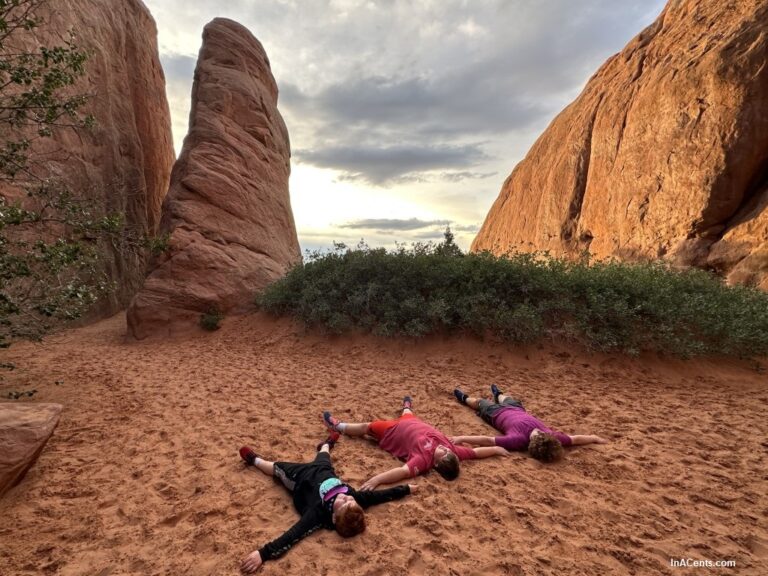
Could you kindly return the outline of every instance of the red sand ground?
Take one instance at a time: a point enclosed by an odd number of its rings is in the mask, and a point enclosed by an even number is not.
[[[434,473],[420,479],[421,492],[402,501],[370,509],[367,533],[347,541],[330,531],[314,534],[279,560],[267,563],[260,574],[380,575],[393,574],[477,575],[494,574],[766,574],[768,555],[768,476],[766,471],[768,376],[750,364],[719,360],[673,361],[599,356],[557,348],[510,349],[467,339],[389,341],[368,337],[323,338],[284,322],[254,316],[228,320],[221,331],[164,342],[126,342],[123,315],[87,327],[68,331],[39,344],[19,343],[4,354],[20,367],[0,384],[0,393],[37,388],[33,402],[59,402],[65,406],[58,429],[25,480],[0,499],[0,574],[9,575],[237,574],[240,560],[297,520],[288,494],[270,480],[241,464],[236,449],[247,442],[272,459],[311,459],[316,442],[325,435],[319,416],[325,407],[347,421],[393,416],[403,394],[413,395],[416,413],[451,434],[490,434],[493,430],[451,397],[457,384],[472,393],[485,393],[490,381],[523,398],[529,411],[569,433],[597,433],[611,439],[611,444],[571,449],[562,464],[544,465],[524,455],[464,464],[459,480],[449,484]],[[334,453],[338,471],[354,485],[396,464],[394,459],[365,440],[343,438]],[[736,560],[732,569],[671,569],[669,559]]]

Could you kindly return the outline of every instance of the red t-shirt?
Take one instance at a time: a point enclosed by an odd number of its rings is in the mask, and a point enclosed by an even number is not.
[[[398,458],[405,460],[412,477],[427,473],[433,466],[434,453],[437,447],[441,445],[451,450],[461,460],[476,458],[474,450],[463,446],[456,446],[439,430],[415,417],[401,420],[386,431],[379,443],[380,447]]]

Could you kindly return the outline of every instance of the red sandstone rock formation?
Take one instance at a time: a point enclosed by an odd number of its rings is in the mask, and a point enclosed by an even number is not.
[[[0,467],[0,495],[19,482],[38,457],[57,425],[62,407],[60,404],[31,404],[0,402]]]
[[[161,204],[166,192],[174,159],[169,109],[165,92],[165,79],[159,61],[156,26],[149,12],[140,0],[58,0],[46,3],[38,12],[44,22],[22,38],[28,48],[61,45],[71,30],[76,36],[76,43],[90,54],[85,66],[86,73],[76,86],[76,92],[90,95],[81,112],[94,115],[96,126],[91,131],[60,128],[52,138],[38,139],[30,154],[40,162],[35,170],[40,177],[60,179],[77,195],[93,199],[107,213],[125,214],[125,226],[138,238],[155,233],[159,224]],[[110,313],[126,306],[143,281],[146,268],[144,250],[125,250],[108,255],[110,273],[117,289],[110,302],[105,302],[101,312]],[[0,186],[0,194],[12,196],[19,191],[7,186]]]
[[[166,334],[175,327],[197,323],[202,313],[214,309],[222,313],[240,313],[252,307],[256,291],[281,276],[290,265],[301,258],[289,197],[290,150],[287,129],[277,109],[277,87],[264,49],[246,28],[230,20],[217,18],[205,27],[193,86],[190,130],[172,174],[170,189],[163,205],[161,232],[170,235],[170,248],[157,260],[128,311],[128,329],[137,339],[158,332]]]
[[[471,248],[476,251],[488,249],[498,253],[515,247],[522,250],[549,250],[556,255],[576,255],[586,250],[599,257],[614,256],[623,259],[668,259],[676,264],[709,267],[723,273],[731,282],[750,283],[768,290],[768,33],[768,5],[765,1],[671,0],[658,19],[599,69],[576,100],[558,115],[507,179]]]

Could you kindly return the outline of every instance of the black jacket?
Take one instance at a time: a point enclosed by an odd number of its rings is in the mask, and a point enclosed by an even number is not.
[[[283,463],[275,463],[276,468],[287,471],[291,481],[295,482],[293,489],[293,503],[302,518],[281,536],[262,547],[259,551],[263,562],[278,557],[285,553],[300,540],[320,528],[334,529],[331,512],[322,500],[319,490],[323,481],[336,476],[330,461],[330,455],[321,451],[314,462],[305,464]],[[371,506],[403,498],[411,492],[408,484],[382,490],[367,491],[356,491],[347,485],[348,489],[347,494],[353,497],[360,506],[365,509]]]

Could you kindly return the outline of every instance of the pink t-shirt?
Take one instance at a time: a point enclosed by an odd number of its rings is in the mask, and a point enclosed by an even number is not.
[[[495,444],[504,448],[509,451],[522,450],[527,450],[531,432],[536,428],[543,432],[552,434],[560,441],[563,446],[570,446],[572,441],[569,435],[551,429],[538,419],[528,413],[522,408],[507,406],[494,414],[492,425],[504,434],[495,438]]]
[[[437,447],[441,445],[451,450],[461,460],[476,458],[474,450],[463,446],[456,446],[439,430],[417,418],[411,418],[400,421],[386,432],[379,443],[380,447],[400,459],[404,459],[412,476],[416,476],[428,472],[433,466],[434,453]]]

